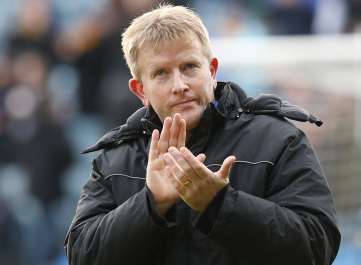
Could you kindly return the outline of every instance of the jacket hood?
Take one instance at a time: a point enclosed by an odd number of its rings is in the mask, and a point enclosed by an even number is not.
[[[216,109],[217,113],[224,119],[234,119],[243,112],[259,115],[268,115],[286,118],[298,121],[314,123],[318,126],[322,126],[322,121],[304,109],[295,105],[293,105],[286,101],[282,101],[278,96],[271,94],[260,94],[257,98],[247,97],[246,93],[236,84],[232,82],[223,82],[219,81],[215,90],[215,101],[211,103],[211,108]],[[97,151],[106,148],[111,148],[117,146],[123,141],[137,138],[142,135],[150,135],[153,129],[157,129],[161,130],[162,124],[158,116],[151,107],[142,107],[130,116],[124,124],[111,130],[103,136],[93,145],[84,150],[81,154]]]

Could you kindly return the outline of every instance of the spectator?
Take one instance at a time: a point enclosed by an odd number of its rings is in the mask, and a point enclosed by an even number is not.
[[[282,34],[290,35],[311,34],[315,8],[316,0],[268,0],[269,14],[268,21],[270,25],[270,33],[279,35]]]
[[[0,193],[0,239],[1,237],[0,244],[0,258],[1,264],[12,265],[20,265],[21,255],[18,254],[21,249],[22,239],[22,234],[20,228],[20,226],[5,202],[1,197]]]
[[[19,53],[14,59],[14,85],[7,92],[4,96],[4,104],[1,108],[5,109],[6,121],[6,126],[3,131],[3,135],[11,145],[9,149],[9,153],[13,153],[13,162],[20,163],[24,168],[28,170],[31,180],[31,189],[33,193],[42,203],[45,210],[53,202],[61,196],[61,181],[62,175],[71,162],[71,150],[62,128],[53,118],[50,111],[46,80],[48,71],[45,59],[39,52],[29,51]]]

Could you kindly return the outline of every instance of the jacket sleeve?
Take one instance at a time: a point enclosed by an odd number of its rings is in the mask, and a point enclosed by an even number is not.
[[[303,132],[298,131],[298,135],[291,141],[283,151],[268,180],[269,184],[265,196],[261,198],[236,190],[229,186],[217,196],[205,212],[200,215],[196,227],[204,233],[208,234],[210,238],[226,248],[236,260],[246,256],[251,264],[275,264],[279,265],[294,264],[322,265],[331,264],[337,253],[340,241],[340,234],[337,227],[333,200],[325,178],[317,158]]]
[[[156,225],[152,220],[149,208],[148,193],[146,186],[120,205],[116,205],[111,190],[94,166],[91,178],[83,188],[74,219],[70,227],[65,243],[65,249],[68,259],[70,265],[96,265],[105,264],[109,265],[116,264],[138,265],[149,264],[149,260],[155,260],[166,228]]]

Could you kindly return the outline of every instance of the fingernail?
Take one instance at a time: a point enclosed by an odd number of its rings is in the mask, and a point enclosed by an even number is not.
[[[180,150],[180,152],[185,153],[187,152],[187,149],[185,147],[181,147]]]
[[[168,148],[168,151],[172,153],[176,152],[176,148],[173,146],[172,146]]]
[[[167,161],[171,160],[170,159],[170,154],[166,153],[163,155],[163,158]]]

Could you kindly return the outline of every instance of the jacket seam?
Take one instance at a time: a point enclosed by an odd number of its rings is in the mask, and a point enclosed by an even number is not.
[[[233,163],[242,163],[254,165],[257,165],[262,163],[269,164],[272,166],[274,166],[274,163],[270,161],[265,160],[254,162],[242,160],[237,160]],[[147,178],[141,177],[137,177],[121,173],[113,173],[115,174],[111,174],[104,177],[105,180],[109,179],[110,177],[117,176],[123,176],[132,179],[139,179],[144,180]],[[207,167],[216,166],[223,166],[220,164],[215,163],[211,164],[205,166]]]
[[[125,174],[119,173],[114,173],[116,174],[111,174],[106,176],[105,179],[106,180],[113,176],[122,176],[133,179],[140,179],[144,180],[147,178],[140,177],[136,177]]]
[[[274,163],[270,161],[264,160],[259,161],[255,162],[242,160],[237,160],[233,163],[237,163],[242,164],[242,163],[246,164],[255,165],[261,164],[263,163],[268,164],[272,166],[274,166]],[[221,166],[219,167],[223,166],[220,164],[215,163],[207,165],[207,167],[216,166]]]

